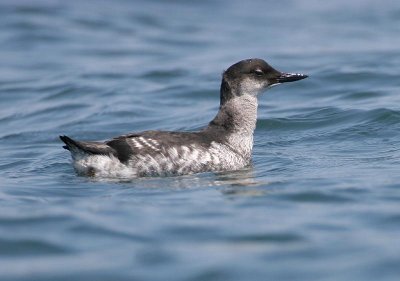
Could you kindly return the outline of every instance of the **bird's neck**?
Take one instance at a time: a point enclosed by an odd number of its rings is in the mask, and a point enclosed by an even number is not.
[[[256,97],[251,95],[243,94],[243,95],[234,97],[224,102],[220,107],[219,111],[216,116],[209,124],[206,130],[212,130],[223,131],[228,134],[233,135],[252,136],[256,127],[257,113],[258,102]]]

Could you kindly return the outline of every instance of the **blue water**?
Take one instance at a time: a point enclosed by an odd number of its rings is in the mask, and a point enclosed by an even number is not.
[[[324,280],[400,280],[400,2],[396,0],[274,1],[209,0],[205,1],[24,1],[2,0],[0,8],[0,280]],[[150,129],[179,130],[198,130],[214,117],[218,108],[220,75],[223,70],[239,60],[253,57],[263,58],[279,70],[290,72],[303,72],[310,75],[308,79],[274,88],[261,98],[252,166],[245,170],[219,174],[209,173],[179,177],[137,179],[130,181],[95,180],[76,176],[70,163],[70,154],[62,148],[58,135],[65,134],[78,139],[94,140],[110,138],[119,134]]]

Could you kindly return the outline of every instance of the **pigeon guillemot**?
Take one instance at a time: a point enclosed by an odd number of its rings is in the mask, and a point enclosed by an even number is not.
[[[261,59],[247,59],[230,66],[223,74],[220,92],[220,106],[217,115],[203,130],[195,132],[147,131],[119,136],[105,142],[77,141],[65,136],[59,136],[65,144],[64,148],[72,153],[73,165],[78,174],[89,176],[126,178],[146,176],[179,175],[211,171],[223,171],[240,169],[250,164],[253,145],[253,135],[256,124],[258,103],[257,99],[258,95],[270,87],[282,83],[305,79],[307,75],[295,73],[283,73],[275,69]]]

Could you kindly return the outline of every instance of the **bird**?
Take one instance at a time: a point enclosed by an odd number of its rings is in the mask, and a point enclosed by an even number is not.
[[[125,134],[106,141],[81,141],[75,140],[65,135],[59,137],[65,143],[64,148],[71,152],[73,167],[78,175],[93,177],[120,178],[129,178],[184,175],[205,172],[217,172],[237,170],[244,168],[251,163],[253,144],[253,135],[256,127],[258,100],[259,95],[271,87],[284,83],[296,81],[307,78],[308,75],[297,73],[287,73],[276,70],[262,59],[255,58],[242,60],[232,65],[222,73],[222,80],[220,88],[220,105],[216,116],[200,131],[186,132],[150,130]]]

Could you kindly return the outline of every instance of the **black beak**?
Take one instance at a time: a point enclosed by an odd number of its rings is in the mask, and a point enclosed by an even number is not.
[[[276,83],[280,83],[291,82],[300,80],[304,79],[308,77],[308,75],[296,73],[280,73],[280,74],[276,79]]]

